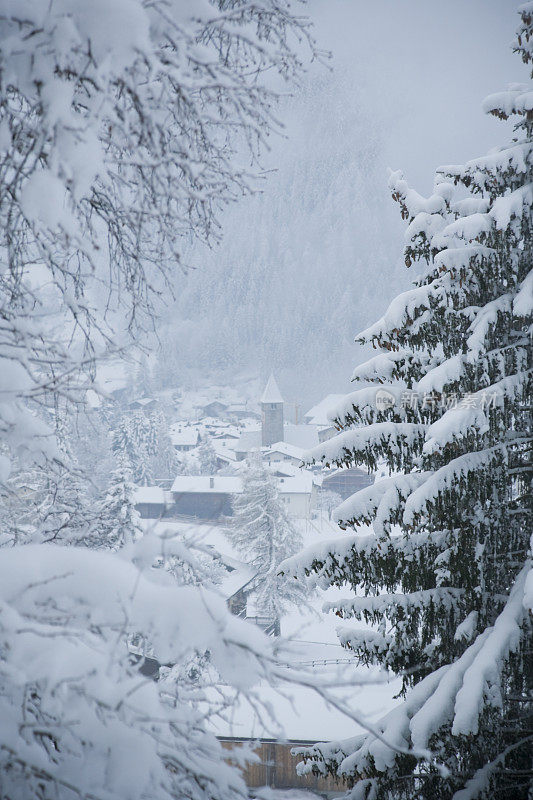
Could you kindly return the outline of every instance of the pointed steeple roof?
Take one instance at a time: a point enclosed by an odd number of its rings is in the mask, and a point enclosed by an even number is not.
[[[282,403],[284,402],[277,384],[273,374],[271,374],[267,383],[260,401],[262,404],[277,403]]]

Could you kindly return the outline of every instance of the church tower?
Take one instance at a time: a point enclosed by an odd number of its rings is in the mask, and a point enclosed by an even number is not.
[[[265,447],[284,440],[283,400],[273,374],[271,374],[260,401],[262,414],[262,446]]]

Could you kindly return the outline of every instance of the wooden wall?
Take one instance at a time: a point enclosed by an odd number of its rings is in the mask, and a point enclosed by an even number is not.
[[[291,741],[284,743],[268,740],[261,740],[259,745],[254,751],[260,755],[260,763],[249,764],[242,774],[249,788],[264,786],[283,789],[297,788],[306,789],[317,792],[343,792],[343,785],[329,776],[325,778],[312,775],[298,776],[296,770],[296,765],[302,758],[291,755],[291,749],[298,746],[312,745],[314,742]],[[220,737],[222,746],[229,750],[243,743],[242,739]]]

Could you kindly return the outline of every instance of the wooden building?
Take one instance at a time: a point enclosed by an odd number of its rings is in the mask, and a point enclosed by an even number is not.
[[[260,739],[255,750],[261,760],[257,763],[250,763],[243,771],[243,776],[247,785],[251,789],[263,786],[267,786],[277,789],[305,789],[329,797],[343,792],[343,784],[334,780],[332,776],[322,777],[311,775],[299,776],[296,771],[296,764],[302,759],[298,756],[293,756],[291,752],[293,748],[314,745],[315,741],[295,740],[281,742],[271,739]],[[231,737],[218,737],[224,748],[229,750],[254,740]]]
[[[144,486],[142,487],[137,487],[135,491],[134,498],[135,507],[142,519],[158,519],[165,516],[168,505],[168,499],[169,495],[161,487],[153,486]]]
[[[239,477],[216,476],[192,476],[178,475],[171,488],[173,504],[169,511],[168,516],[172,517],[189,516],[201,519],[213,521],[232,514],[232,496],[242,492],[242,483]]]
[[[322,482],[322,490],[335,492],[341,496],[343,501],[359,490],[373,484],[375,479],[374,475],[368,475],[365,471],[358,468],[342,468],[338,469],[334,469],[324,475]]]

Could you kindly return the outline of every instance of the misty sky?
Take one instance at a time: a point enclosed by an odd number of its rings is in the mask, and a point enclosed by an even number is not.
[[[264,163],[271,172],[260,196],[245,199],[225,212],[222,218],[224,241],[212,251],[197,244],[187,258],[197,268],[179,282],[177,305],[170,310],[173,347],[181,348],[179,359],[204,371],[259,373],[264,378],[274,369],[283,390],[308,405],[327,391],[349,391],[351,368],[365,357],[352,338],[384,311],[388,301],[410,285],[413,275],[404,268],[402,256],[403,224],[387,188],[387,168],[402,169],[413,188],[430,193],[435,167],[476,157],[509,138],[510,126],[482,114],[482,98],[514,81],[526,80],[528,73],[510,47],[518,16],[510,0],[386,0],[378,3],[355,0],[311,0],[308,7],[320,45],[333,51],[331,70],[313,64],[293,97],[280,105],[287,138],[274,137]]]

